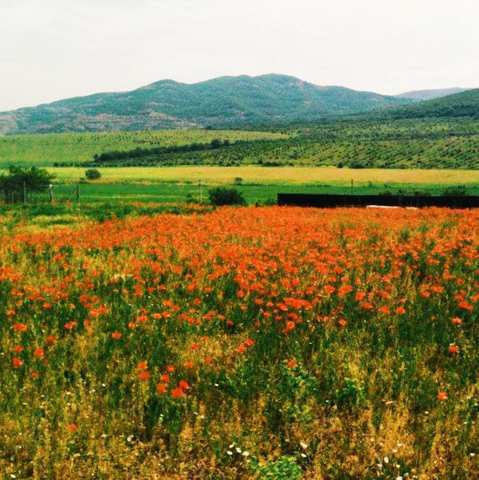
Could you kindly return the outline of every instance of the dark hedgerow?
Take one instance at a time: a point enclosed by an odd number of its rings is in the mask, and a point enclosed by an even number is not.
[[[219,188],[210,189],[208,193],[209,193],[209,197],[210,203],[216,206],[231,205],[246,205],[246,202],[241,192],[233,188],[217,187]]]

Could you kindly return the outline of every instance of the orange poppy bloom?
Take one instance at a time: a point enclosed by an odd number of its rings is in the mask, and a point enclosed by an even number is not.
[[[183,380],[181,380],[178,385],[182,390],[187,390],[191,387],[190,386],[187,381]]]
[[[28,329],[27,325],[23,323],[15,323],[13,326],[14,331],[19,332],[26,332]]]
[[[44,358],[45,353],[43,348],[39,347],[36,347],[33,353],[36,358],[40,359]]]
[[[286,324],[284,331],[286,333],[287,333],[295,329],[296,325],[295,322],[291,321],[288,321]]]
[[[137,375],[139,380],[141,381],[145,381],[145,382],[149,380],[151,376],[150,372],[147,370],[140,370]]]
[[[287,367],[291,369],[292,369],[296,368],[298,364],[297,363],[296,359],[292,358],[294,359],[289,359],[287,362]]]
[[[148,369],[148,362],[146,361],[140,361],[137,365],[137,369],[140,370],[144,370]]]
[[[448,395],[447,392],[443,391],[439,391],[437,395],[437,399],[440,401],[444,401],[448,399]]]
[[[448,348],[448,352],[451,354],[457,354],[459,351],[459,347],[455,344],[450,344]]]
[[[164,383],[158,383],[156,386],[156,390],[159,395],[165,394],[166,393],[168,388],[166,384]]]
[[[17,357],[13,357],[12,362],[13,369],[14,368],[19,368],[25,363],[21,359]]]
[[[120,340],[122,337],[122,333],[117,331],[113,331],[115,332],[112,332],[111,337],[112,339],[116,340]]]
[[[78,426],[76,423],[71,423],[67,425],[67,429],[70,433],[74,433],[77,432],[79,427]]]
[[[184,390],[179,387],[176,388],[171,391],[171,396],[176,399],[182,398],[186,396]]]

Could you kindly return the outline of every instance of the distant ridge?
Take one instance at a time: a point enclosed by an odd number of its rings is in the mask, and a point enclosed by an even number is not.
[[[222,127],[318,120],[330,116],[364,112],[411,103],[411,99],[386,96],[370,92],[361,92],[338,86],[318,86],[287,75],[271,74],[254,77],[247,76],[223,77],[193,84],[186,84],[168,80],[163,80],[129,92],[117,93],[102,93],[57,101],[52,103],[0,113],[0,134],[87,131],[133,130],[198,127]]]
[[[411,99],[411,100],[420,101],[430,100],[447,96],[463,92],[469,90],[464,88],[459,88],[454,88],[438,89],[420,90],[407,92],[397,95],[398,98]]]
[[[378,112],[370,116],[378,116],[392,119],[419,118],[455,118],[462,117],[479,119],[479,89],[474,89],[436,99]]]

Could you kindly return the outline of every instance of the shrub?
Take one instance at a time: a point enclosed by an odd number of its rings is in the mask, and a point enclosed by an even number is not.
[[[238,190],[219,187],[209,190],[209,197],[210,203],[216,206],[231,205],[245,205],[246,202],[242,194]]]
[[[0,191],[3,191],[6,201],[17,202],[28,193],[44,191],[48,189],[55,176],[49,173],[47,170],[35,167],[31,167],[30,169],[20,167],[10,166],[7,175],[0,175]]]
[[[85,177],[89,180],[97,180],[101,178],[101,172],[97,169],[93,168],[91,169],[87,169],[85,172]]]

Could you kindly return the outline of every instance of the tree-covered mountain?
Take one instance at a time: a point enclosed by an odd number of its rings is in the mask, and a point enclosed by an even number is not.
[[[475,89],[432,100],[421,102],[415,104],[387,110],[371,115],[390,119],[423,118],[457,118],[461,117],[479,119],[479,89]]]
[[[194,84],[179,83],[171,80],[163,80],[130,92],[118,93],[103,93],[63,100],[30,108],[23,108],[10,112],[0,113],[0,133],[19,133],[85,131],[132,130],[193,127],[222,127],[318,120],[329,116],[364,112],[407,104],[412,100],[353,90],[335,86],[318,86],[290,76],[272,74],[254,77],[246,76],[222,77]]]
[[[411,99],[411,100],[420,101],[431,100],[463,92],[469,90],[462,88],[448,88],[444,89],[437,89],[423,90],[411,91],[407,92],[397,95],[398,98]]]

